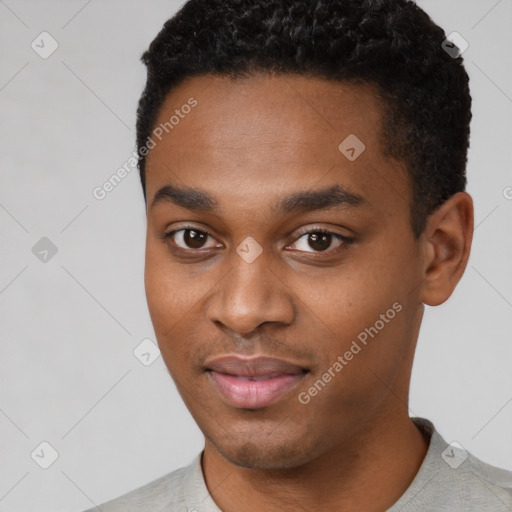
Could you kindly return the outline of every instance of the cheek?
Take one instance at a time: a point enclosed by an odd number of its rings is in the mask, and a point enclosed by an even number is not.
[[[148,240],[146,248],[145,273],[144,278],[146,295],[149,311],[156,331],[166,331],[172,328],[192,305],[197,299],[194,289],[194,280],[186,279],[186,274],[177,264],[173,263],[163,243]]]
[[[156,338],[164,360],[171,374],[175,373],[174,368],[180,368],[174,362],[183,357],[180,353],[180,347],[184,348],[185,344],[180,342],[182,334],[180,330],[184,325],[183,319],[188,309],[187,305],[186,294],[181,292],[185,284],[180,277],[180,273],[176,271],[169,259],[165,257],[161,248],[148,243],[146,250],[145,276],[145,288],[148,307]]]
[[[380,313],[384,313],[397,299],[399,294],[395,293],[396,284],[391,281],[389,271],[385,273],[375,269],[359,260],[358,265],[342,266],[319,275],[309,277],[304,274],[296,276],[296,283],[289,283],[291,288],[297,290],[303,290],[298,296],[299,303],[304,305],[304,313],[315,321],[324,326],[326,330],[344,339],[357,334],[361,330],[378,319]]]
[[[169,270],[160,258],[155,257],[154,252],[149,249],[146,252],[145,275],[145,288],[148,307],[154,328],[157,333],[163,329],[164,324],[168,324],[167,328],[171,328],[173,316],[177,313],[175,301],[179,295],[172,293],[173,286],[169,279]]]
[[[213,283],[200,278],[192,276],[180,265],[172,262],[164,245],[148,242],[146,250],[146,259],[144,280],[148,307],[156,337],[165,362],[172,374],[176,374],[173,367],[182,368],[183,364],[173,364],[178,361],[194,361],[197,357],[194,353],[200,340],[204,340],[205,336],[199,332],[200,327],[201,301]]]
[[[336,362],[338,357],[347,354],[348,363],[343,370],[344,375],[350,374],[352,381],[375,380],[375,374],[370,371],[374,368],[379,369],[379,374],[392,375],[400,361],[406,345],[406,330],[408,314],[407,287],[397,271],[387,266],[382,266],[378,261],[366,262],[359,261],[360,269],[347,265],[329,273],[329,277],[307,278],[303,275],[297,277],[298,281],[290,284],[295,290],[305,290],[298,298],[305,316],[306,324],[313,324],[322,361],[319,371],[325,371]],[[309,330],[305,324],[302,329]]]

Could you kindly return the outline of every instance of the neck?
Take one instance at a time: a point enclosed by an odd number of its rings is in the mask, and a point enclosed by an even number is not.
[[[301,509],[306,510],[317,510],[320,503],[323,511],[364,510],[370,512],[382,512],[392,506],[408,488],[420,468],[428,448],[428,442],[402,409],[402,416],[392,415],[372,422],[354,438],[336,445],[329,451],[298,467],[289,469],[265,470],[238,467],[226,460],[210,442],[206,440],[202,463],[204,477],[210,494],[223,512],[274,510],[284,511]]]

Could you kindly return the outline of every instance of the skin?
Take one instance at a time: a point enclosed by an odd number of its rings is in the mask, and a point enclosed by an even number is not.
[[[464,272],[470,252],[473,228],[473,203],[469,193],[456,193],[430,216],[424,233],[415,241],[410,224],[411,185],[403,164],[383,155],[382,108],[371,86],[340,84],[313,77],[257,74],[234,80],[218,76],[201,76],[186,80],[168,95],[155,126],[164,122],[192,96],[199,102],[149,153],[146,166],[147,220],[145,283],[150,313],[162,355],[183,399],[206,439],[202,467],[209,493],[222,511],[301,510],[349,510],[384,511],[397,501],[411,483],[426,454],[428,442],[410,420],[408,410],[410,374],[425,303],[434,306],[447,301]],[[278,356],[310,370],[298,386],[274,404],[258,409],[242,409],[226,405],[204,370],[205,359],[230,354]],[[322,190],[337,184],[364,198],[363,204],[277,214],[271,207],[292,192]],[[366,328],[373,325],[397,302],[403,307],[308,404],[299,403],[298,394],[308,390]],[[195,211],[164,200],[153,205],[154,194],[165,185],[198,189],[213,195],[219,206],[212,212]],[[349,161],[337,147],[350,134],[356,134],[367,148],[355,161]],[[260,257],[248,264],[235,250],[250,235],[263,248]],[[187,245],[191,235],[182,231],[167,239],[162,236],[187,224],[211,233],[201,245]],[[309,234],[320,228],[354,239],[352,243],[339,242],[335,236],[316,246]]]

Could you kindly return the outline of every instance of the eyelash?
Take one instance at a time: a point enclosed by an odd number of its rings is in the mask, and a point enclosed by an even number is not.
[[[323,251],[313,251],[309,254],[330,254],[337,253],[346,249],[348,245],[354,242],[354,238],[349,237],[321,228],[310,228],[299,232],[293,243],[294,243],[306,234],[327,234],[332,236],[343,243],[335,249],[330,249]],[[203,233],[212,238],[215,238],[208,230],[203,228],[199,229],[195,226],[191,225],[186,225],[166,233],[159,236],[165,241],[170,240],[177,233],[181,231],[193,230],[200,233]],[[202,249],[184,249],[176,245],[176,249],[188,253],[193,253],[201,250]],[[306,251],[298,251],[303,252],[309,253]]]

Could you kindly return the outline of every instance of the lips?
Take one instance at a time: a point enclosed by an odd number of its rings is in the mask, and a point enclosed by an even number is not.
[[[309,370],[291,362],[266,356],[261,356],[248,358],[235,355],[229,355],[206,362],[205,366],[213,384],[225,402],[234,407],[241,408],[260,408],[268,406],[276,402],[299,384]]]

